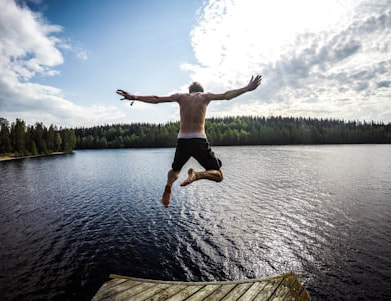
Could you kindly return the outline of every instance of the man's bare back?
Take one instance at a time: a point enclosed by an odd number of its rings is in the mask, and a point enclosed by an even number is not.
[[[201,179],[206,179],[218,182],[223,181],[223,176],[220,167],[222,162],[216,158],[210,148],[205,135],[205,119],[207,107],[211,101],[218,100],[229,100],[242,94],[256,89],[261,83],[262,77],[258,75],[252,76],[247,86],[239,89],[230,90],[224,93],[219,94],[211,93],[204,93],[201,84],[194,82],[189,88],[189,93],[179,93],[168,96],[138,96],[130,94],[122,90],[117,90],[117,94],[121,95],[125,99],[132,101],[136,100],[154,104],[168,102],[177,102],[180,107],[180,130],[178,136],[178,142],[172,169],[168,172],[167,181],[162,198],[162,202],[167,209],[171,199],[171,189],[172,185],[178,178],[181,168],[186,162],[189,156],[194,156],[206,170],[197,173],[193,168],[189,169],[187,179],[182,182],[181,186],[185,186]],[[201,146],[202,151],[197,151],[197,144],[193,146],[189,147],[189,143],[203,143],[206,146]],[[190,139],[204,139],[201,141],[198,140],[194,141]]]
[[[208,105],[210,101],[204,93],[196,92],[197,93],[180,94],[177,101],[180,107],[180,133],[185,134],[191,134],[195,133],[206,134],[204,129],[206,110]]]

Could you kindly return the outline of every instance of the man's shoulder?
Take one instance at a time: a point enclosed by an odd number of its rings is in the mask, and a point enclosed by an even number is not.
[[[208,93],[202,92],[195,92],[193,93],[178,93],[176,97],[176,101],[179,103],[186,103],[189,101],[194,101],[198,103],[202,103],[209,104],[210,101],[215,99],[216,97],[216,95],[212,93],[206,92]]]

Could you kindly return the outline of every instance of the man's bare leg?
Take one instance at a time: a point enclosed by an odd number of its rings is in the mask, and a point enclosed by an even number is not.
[[[171,189],[172,185],[177,179],[179,175],[179,171],[177,172],[172,169],[168,172],[167,179],[167,183],[164,190],[162,198],[162,202],[165,207],[168,208],[171,198]]]
[[[209,170],[201,172],[197,172],[193,169],[191,167],[188,171],[188,178],[180,184],[182,185],[180,186],[186,186],[190,184],[195,181],[203,179],[211,180],[216,182],[220,182],[223,180],[223,176],[221,170]]]

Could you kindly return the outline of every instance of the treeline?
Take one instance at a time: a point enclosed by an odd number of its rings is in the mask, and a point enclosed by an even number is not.
[[[275,145],[298,144],[362,144],[369,143],[378,144],[391,143],[391,123],[349,121],[330,119],[296,118],[270,117],[227,117],[206,119],[206,133],[212,145]],[[18,119],[10,125],[6,119],[0,117],[0,155],[26,156],[31,155],[49,154],[53,152],[70,152],[75,149],[125,148],[142,147],[173,147],[176,143],[179,126],[178,121],[164,124],[156,124],[142,123],[103,125],[86,128],[62,129],[52,125],[47,129],[41,122],[28,127],[23,120]]]
[[[348,121],[331,119],[297,118],[289,117],[230,117],[222,119],[216,118],[211,119],[206,123],[208,138],[216,145],[280,145],[303,144],[375,144],[391,143],[391,124],[371,122]]]
[[[266,117],[228,117],[224,118],[214,118],[206,120],[206,133],[212,145],[275,145],[298,144],[338,144],[391,143],[391,124],[368,122],[349,121],[329,119]],[[170,147],[175,146],[179,123],[158,124],[139,123],[133,124],[117,124],[74,129],[77,149],[147,147]]]
[[[176,141],[179,128],[179,124],[177,121],[176,123],[158,124],[139,123],[131,124],[121,124],[98,126],[87,128],[78,128],[74,129],[76,137],[76,149],[82,149],[105,148],[120,148],[143,147],[166,147],[175,146]]]
[[[10,125],[6,119],[0,117],[0,155],[11,155],[17,157],[24,156],[49,154],[55,152],[70,152],[76,147],[76,137],[73,129],[59,129],[52,125],[47,129],[42,123],[37,123],[33,126],[27,126],[23,120],[18,119]]]

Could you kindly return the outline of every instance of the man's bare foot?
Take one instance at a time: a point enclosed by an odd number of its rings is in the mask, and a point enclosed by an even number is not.
[[[190,184],[196,180],[196,173],[194,169],[190,168],[188,171],[188,178],[180,184],[182,185],[180,186],[186,186]]]
[[[171,195],[171,187],[170,185],[166,185],[165,188],[162,198],[162,202],[166,209],[167,207],[168,209],[169,203],[170,205]]]

